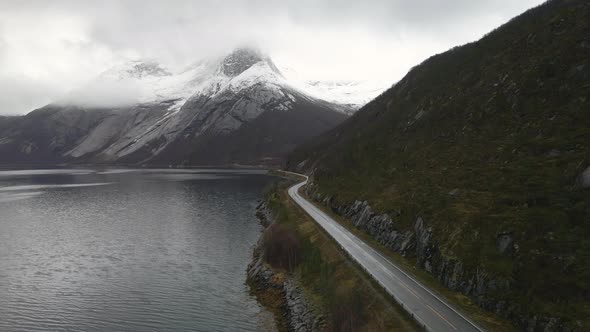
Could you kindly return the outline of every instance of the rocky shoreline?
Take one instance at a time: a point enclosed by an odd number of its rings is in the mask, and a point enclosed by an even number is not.
[[[282,330],[297,332],[312,331],[320,331],[324,330],[325,324],[324,317],[310,303],[306,297],[304,290],[295,277],[284,271],[278,271],[274,269],[265,262],[262,252],[263,239],[262,235],[254,248],[252,262],[248,265],[247,272],[247,279],[248,283],[262,305],[270,307],[271,311],[274,311],[277,319],[277,325],[282,327]],[[262,225],[266,228],[270,225],[275,222],[273,215],[264,202],[261,202],[256,209],[256,214]]]

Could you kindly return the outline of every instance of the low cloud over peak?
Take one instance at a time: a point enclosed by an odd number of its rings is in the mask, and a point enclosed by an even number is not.
[[[0,86],[6,89],[0,98],[0,114],[23,114],[52,100],[57,100],[114,65],[127,59],[154,58],[171,68],[180,68],[204,57],[220,55],[239,45],[255,43],[272,56],[277,65],[295,68],[306,79],[326,79],[399,80],[409,68],[433,54],[475,39],[542,0],[486,0],[482,1],[394,0],[355,1],[351,0],[291,0],[278,2],[269,0],[196,1],[179,0],[172,3],[152,0],[128,0],[80,1],[66,0],[44,1],[0,2]]]

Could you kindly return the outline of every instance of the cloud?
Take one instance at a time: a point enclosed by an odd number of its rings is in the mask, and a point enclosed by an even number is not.
[[[116,64],[128,59],[153,58],[173,67],[180,67],[204,57],[221,54],[238,45],[252,42],[271,54],[279,65],[293,67],[304,77],[310,79],[373,79],[397,81],[413,66],[431,55],[476,39],[526,9],[539,4],[543,0],[411,0],[288,0],[284,1],[268,0],[178,0],[172,1],[140,0],[93,0],[83,1],[61,0],[0,1],[0,81],[3,87],[14,81],[13,95],[1,94],[0,99],[0,113],[24,113],[51,100],[57,99]]]
[[[141,87],[136,80],[126,79],[128,80],[122,80],[106,82],[99,80],[93,81],[86,84],[80,89],[75,89],[64,97],[54,102],[56,104],[73,104],[88,107],[120,107],[133,105],[140,101],[140,97],[142,92]]]
[[[32,110],[42,105],[44,105],[52,101],[51,96],[58,95],[60,91],[55,89],[53,86],[42,81],[18,77],[0,77],[0,115],[21,114]]]

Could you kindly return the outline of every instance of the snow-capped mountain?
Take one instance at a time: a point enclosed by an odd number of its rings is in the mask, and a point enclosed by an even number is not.
[[[290,67],[283,67],[279,66],[280,70],[291,86],[315,98],[323,100],[339,105],[345,105],[349,108],[342,110],[350,115],[356,111],[390,87],[391,83],[379,80],[366,81],[358,80],[306,80],[294,69]]]
[[[258,163],[265,160],[278,160],[300,143],[334,126],[346,117],[342,112],[349,112],[351,107],[322,100],[304,91],[288,81],[270,58],[255,50],[240,48],[223,57],[203,60],[179,72],[173,72],[152,61],[134,61],[111,69],[57,102],[23,116],[0,132],[0,153],[8,158],[2,162],[76,162],[192,164]]]
[[[177,100],[173,107],[179,109],[189,97],[198,92],[207,93],[206,89],[213,86],[227,84],[230,80],[224,79],[250,69],[250,77],[241,78],[242,83],[249,84],[248,79],[255,79],[287,86],[311,97],[342,106],[336,109],[351,114],[388,88],[387,82],[379,81],[332,80],[305,80],[293,68],[276,66],[271,59],[254,50],[246,49],[238,49],[226,57],[209,59],[197,62],[177,73],[173,73],[155,61],[130,61],[107,71],[85,86],[72,92],[58,103],[102,106],[106,103],[130,104],[159,102],[167,100]],[[248,68],[257,63],[259,71]]]

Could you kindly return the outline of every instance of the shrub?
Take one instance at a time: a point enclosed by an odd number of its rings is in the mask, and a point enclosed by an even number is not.
[[[331,304],[331,311],[332,329],[339,332],[356,331],[363,326],[364,320],[362,316],[363,308],[363,303],[361,293],[356,289],[343,289],[343,290],[336,292]]]
[[[295,231],[284,225],[278,224],[271,224],[265,231],[263,238],[263,252],[265,260],[273,267],[286,269],[287,271],[292,272],[299,263],[301,255],[300,256],[301,247],[298,237]]]

